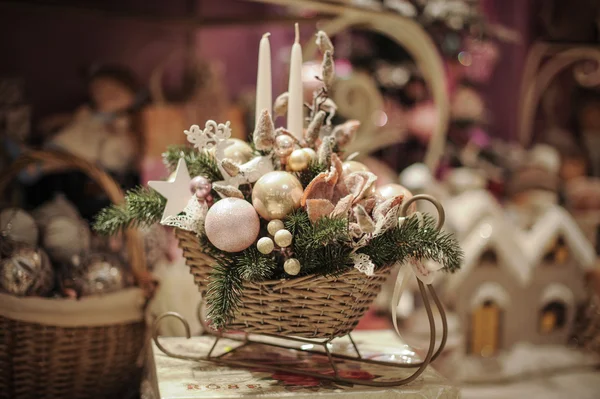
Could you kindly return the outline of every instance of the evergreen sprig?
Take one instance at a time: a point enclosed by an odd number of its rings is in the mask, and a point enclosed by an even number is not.
[[[137,187],[126,192],[125,203],[118,205],[112,205],[100,211],[96,217],[93,226],[94,230],[102,234],[111,235],[130,227],[150,226],[160,221],[160,218],[164,209],[166,201],[160,194],[149,188]]]
[[[243,280],[257,282],[267,280],[272,278],[278,266],[277,261],[273,255],[265,255],[259,252],[255,245],[248,248],[235,257],[235,267],[238,268],[240,276]]]
[[[452,234],[436,229],[436,220],[430,215],[425,214],[423,218],[423,226],[417,217],[411,217],[402,224],[373,239],[368,246],[361,248],[358,252],[367,254],[378,267],[404,261],[410,257],[432,260],[440,263],[445,271],[453,272],[459,269],[463,255],[458,243]]]
[[[301,208],[288,215],[284,221],[285,227],[294,235],[293,246],[294,255],[302,264],[301,275],[312,274],[326,275],[337,274],[352,264],[350,257],[352,249],[348,244],[348,232],[347,220],[342,218],[323,218],[312,225],[305,210]]]
[[[261,254],[254,245],[239,253],[227,253],[219,250],[211,244],[205,236],[198,236],[203,252],[214,258],[217,264],[212,271],[206,295],[208,307],[208,315],[216,328],[223,328],[232,320],[241,301],[243,281],[261,281],[272,279],[276,272],[278,264],[274,256]]]
[[[183,157],[187,165],[190,176],[195,176],[202,175],[212,181],[219,181],[223,179],[216,160],[212,155],[204,151],[197,151],[190,146],[180,145],[176,146],[169,146],[166,152],[162,154],[163,158],[163,162],[170,171],[174,171],[180,158]]]
[[[348,223],[347,219],[338,217],[334,218],[327,217],[323,217],[315,223],[310,235],[310,239],[313,247],[325,246],[335,242],[344,242],[349,240]]]
[[[242,297],[243,279],[240,275],[239,270],[234,264],[220,260],[214,267],[210,276],[206,296],[208,308],[207,315],[216,329],[224,328],[234,317],[235,313],[239,306]]]

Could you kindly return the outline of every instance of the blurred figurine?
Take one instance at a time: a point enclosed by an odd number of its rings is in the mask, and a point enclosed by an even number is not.
[[[104,169],[125,189],[139,185],[139,166],[143,150],[143,139],[137,125],[138,115],[144,95],[132,71],[122,66],[103,66],[92,71],[88,78],[88,92],[90,103],[82,106],[71,116],[59,115],[45,121],[43,128],[50,130],[60,127],[57,133],[50,137],[44,144],[47,149],[56,149],[71,153]],[[90,220],[101,209],[108,204],[105,192],[80,171],[72,170],[58,170],[51,166],[36,166],[36,168],[20,178],[27,186],[26,198],[32,208],[52,199],[57,192],[62,192],[68,200],[73,203],[84,218]]]

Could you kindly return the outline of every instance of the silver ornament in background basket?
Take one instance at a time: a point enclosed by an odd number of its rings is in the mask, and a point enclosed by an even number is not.
[[[105,253],[93,253],[80,257],[76,255],[70,263],[63,265],[60,275],[60,282],[61,290],[68,296],[82,297],[86,296],[110,293],[120,290],[128,286],[132,285],[131,277],[123,264],[117,256]]]
[[[0,261],[0,288],[4,291],[11,294],[19,296],[44,296],[50,293],[54,286],[54,271],[46,253],[41,249],[37,249],[21,244],[16,244],[9,256]]]
[[[7,239],[16,242],[27,244],[29,246],[36,246],[38,242],[39,231],[35,221],[31,215],[22,209],[18,208],[7,208],[0,211],[0,237],[3,241]]]

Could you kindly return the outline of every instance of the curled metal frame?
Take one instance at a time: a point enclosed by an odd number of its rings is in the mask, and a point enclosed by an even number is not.
[[[258,366],[255,362],[232,358],[230,355],[240,349],[252,344],[257,344],[323,355],[327,356],[334,375],[328,375],[301,369],[290,368],[283,365],[261,364],[260,367],[268,370],[288,372],[343,383],[347,383],[378,387],[388,387],[404,385],[416,380],[425,370],[430,363],[440,356],[445,346],[448,336],[447,318],[442,305],[432,285],[426,285],[418,279],[418,286],[428,318],[430,329],[430,337],[428,350],[422,362],[407,364],[375,360],[363,358],[357,345],[350,333],[346,334],[356,355],[352,356],[331,352],[329,345],[336,337],[332,337],[324,340],[310,339],[272,334],[226,334],[213,330],[206,323],[203,315],[204,299],[199,305],[196,312],[199,321],[207,333],[214,336],[215,340],[207,354],[203,356],[193,356],[171,352],[161,344],[158,335],[160,322],[165,318],[173,317],[181,321],[185,328],[187,339],[191,338],[190,328],[186,318],[175,312],[167,312],[158,317],[153,324],[153,340],[158,349],[170,357],[186,360],[199,361],[209,361],[228,366],[253,368]],[[338,359],[403,369],[416,368],[414,372],[407,377],[400,379],[384,381],[363,380],[341,377],[335,361]],[[437,230],[443,226],[445,219],[445,213],[441,204],[432,196],[423,194],[414,196],[403,203],[400,212],[402,216],[406,215],[409,206],[416,201],[423,200],[431,202],[436,208],[438,212]],[[323,350],[304,349],[279,343],[252,339],[254,336],[271,337],[304,344],[311,344]],[[436,326],[430,296],[440,314],[442,333],[440,344],[436,350]],[[214,355],[218,342],[224,338],[239,342],[238,346],[219,354]]]
[[[596,46],[570,46],[541,42],[537,42],[532,47],[528,54],[525,65],[522,80],[519,113],[519,123],[518,130],[520,143],[524,146],[529,146],[533,139],[534,119],[542,96],[559,73],[570,67],[574,67],[574,77],[581,85],[597,85],[600,81],[600,48]],[[578,66],[583,61],[594,61],[594,70],[586,71]],[[546,62],[542,64],[543,58],[550,58]]]

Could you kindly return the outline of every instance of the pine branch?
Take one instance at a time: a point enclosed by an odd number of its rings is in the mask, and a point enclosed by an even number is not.
[[[127,192],[125,200],[127,210],[138,222],[149,225],[159,222],[166,205],[166,199],[153,189],[145,187],[137,187]]]
[[[296,234],[300,234],[301,232],[309,230],[311,227],[311,223],[307,213],[303,208],[299,208],[295,210],[285,218],[284,223],[286,229],[291,232],[294,237]]]
[[[125,198],[125,204],[119,205],[112,205],[100,211],[95,219],[93,229],[101,234],[111,235],[130,227],[149,226],[159,222],[165,206],[166,200],[157,192],[149,188],[137,187],[127,192]]]
[[[344,242],[348,238],[347,227],[347,220],[339,218],[323,218],[314,225],[312,225],[305,210],[299,209],[286,217],[284,222],[285,226],[294,236],[293,245],[294,256],[300,261],[302,267],[300,275],[314,274],[323,275],[337,274],[352,265],[350,255],[352,248]]]
[[[96,215],[93,226],[93,229],[97,232],[103,235],[113,235],[130,226],[132,222],[131,216],[128,212],[124,205],[112,205],[103,209]]]
[[[222,180],[223,178],[217,164],[217,160],[210,154],[202,152],[193,152],[185,157],[185,160],[188,166],[190,176],[196,176],[200,175],[204,176],[213,182]]]
[[[458,243],[452,234],[437,230],[435,219],[429,215],[424,215],[422,227],[417,217],[411,217],[400,226],[389,230],[385,233],[373,239],[368,246],[362,248],[359,252],[367,254],[378,267],[404,261],[409,257],[413,257],[417,259],[428,259],[440,263],[445,271],[453,272],[459,269],[463,255]]]
[[[177,146],[169,146],[167,150],[163,155],[163,162],[170,172],[174,171],[180,158],[183,156],[191,176],[195,176],[202,175],[212,181],[217,181],[222,180],[222,176],[215,158],[207,152],[201,151],[196,151],[192,146],[186,146],[181,145]]]
[[[239,269],[233,264],[225,262],[219,262],[214,267],[210,276],[206,295],[208,310],[208,316],[215,328],[220,329],[225,327],[235,317],[235,312],[239,306],[242,297],[243,281],[239,273]]]
[[[337,218],[323,217],[316,222],[311,235],[311,239],[313,242],[311,246],[314,247],[324,246],[334,242],[341,242],[349,240],[348,225],[348,220],[344,218]]]
[[[278,265],[276,259],[271,255],[265,255],[259,252],[255,246],[251,246],[235,257],[235,264],[239,271],[239,274],[243,280],[252,281],[262,281],[271,279]]]
[[[170,145],[162,155],[163,163],[170,173],[174,172],[177,166],[179,159],[183,156],[185,157],[194,152],[194,148],[188,145]]]

